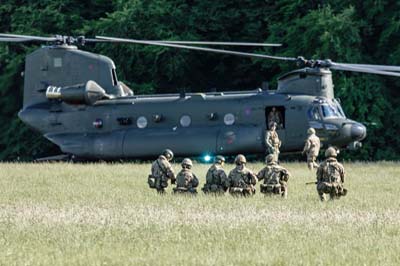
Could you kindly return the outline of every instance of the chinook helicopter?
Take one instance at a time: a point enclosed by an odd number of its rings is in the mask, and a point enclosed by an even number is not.
[[[58,146],[65,155],[78,158],[111,160],[127,158],[145,158],[157,156],[163,149],[170,148],[177,156],[234,155],[239,153],[252,154],[261,154],[265,152],[265,133],[269,125],[268,115],[273,109],[279,113],[281,121],[277,131],[282,142],[281,152],[298,152],[302,150],[308,127],[314,128],[321,140],[323,146],[334,146],[342,148],[356,149],[361,147],[361,142],[366,136],[366,127],[362,124],[347,118],[340,104],[334,95],[331,69],[394,76],[400,76],[400,67],[390,66],[337,63],[330,60],[306,60],[301,57],[293,58],[201,47],[194,45],[261,45],[280,46],[276,44],[149,41],[97,36],[93,39],[77,38],[63,36],[47,37],[7,34],[0,34],[0,42],[45,42],[51,45],[43,46],[27,56],[25,64],[23,106],[18,115],[23,122],[41,133],[44,137]],[[123,82],[118,81],[114,62],[109,57],[79,50],[76,45],[95,42],[126,43],[161,46],[174,48],[295,62],[301,68],[280,76],[276,90],[264,90],[194,93],[188,93],[149,95],[135,95]]]

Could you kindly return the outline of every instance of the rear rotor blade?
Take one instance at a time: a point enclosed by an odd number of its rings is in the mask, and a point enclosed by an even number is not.
[[[264,54],[246,53],[228,50],[217,49],[202,47],[189,46],[185,45],[181,45],[169,43],[164,43],[152,41],[146,41],[131,39],[116,38],[101,36],[96,36],[96,39],[102,40],[106,40],[111,42],[124,43],[129,43],[140,44],[160,46],[167,47],[185,49],[202,51],[218,53],[234,55],[240,56],[251,57],[263,58],[280,60],[289,61],[295,61],[298,59],[294,58],[284,57],[265,55]]]

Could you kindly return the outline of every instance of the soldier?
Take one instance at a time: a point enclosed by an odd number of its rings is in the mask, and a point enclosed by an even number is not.
[[[257,178],[253,172],[245,167],[246,159],[244,155],[240,154],[236,156],[235,161],[236,167],[230,172],[228,177],[229,187],[229,192],[231,195],[246,196],[253,195],[256,191],[255,186],[257,182]]]
[[[182,169],[178,174],[176,178],[177,184],[176,188],[173,189],[174,193],[185,193],[197,194],[197,192],[196,188],[199,184],[198,178],[192,173],[191,169],[193,165],[192,161],[188,158],[186,158],[181,162]]]
[[[309,128],[307,131],[308,135],[309,135],[305,143],[305,145],[302,154],[307,154],[307,165],[310,170],[313,170],[314,166],[316,169],[319,165],[315,162],[318,156],[320,148],[320,139],[316,136],[314,128]]]
[[[271,125],[272,122],[274,122],[276,123],[278,128],[282,128],[282,121],[281,114],[280,112],[276,110],[276,107],[272,107],[272,108],[268,115],[268,125]]]
[[[278,134],[276,131],[276,125],[278,125],[274,122],[272,122],[270,126],[270,130],[266,132],[265,137],[265,141],[267,149],[267,154],[273,154],[275,157],[275,161],[278,161],[279,153],[280,153],[279,149],[281,145],[281,140],[280,142]]]
[[[204,193],[207,193],[222,194],[226,192],[229,186],[228,179],[225,172],[223,168],[225,160],[226,159],[222,156],[218,155],[215,159],[214,163],[209,169],[206,176],[206,183],[205,183],[203,188],[202,189]]]
[[[260,171],[257,175],[258,180],[264,179],[264,183],[260,185],[260,192],[266,195],[276,194],[280,195],[285,198],[287,198],[288,192],[287,184],[290,174],[287,169],[277,164],[273,155],[270,154],[266,156],[266,162],[267,166]]]
[[[174,171],[170,162],[174,156],[172,151],[168,149],[165,149],[160,157],[152,163],[151,174],[148,179],[148,183],[150,187],[156,189],[158,193],[164,193],[165,189],[168,185],[168,179],[171,179],[171,184],[175,184],[175,176]]]
[[[343,166],[336,159],[337,155],[337,151],[333,147],[329,147],[325,152],[326,160],[322,163],[320,165],[317,170],[317,190],[320,197],[321,201],[325,201],[325,193],[330,195],[331,200],[338,198],[347,194],[347,189],[344,189],[343,184],[345,175]]]

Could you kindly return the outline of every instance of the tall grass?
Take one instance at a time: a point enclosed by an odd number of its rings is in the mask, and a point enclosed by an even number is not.
[[[201,193],[196,197],[175,196],[168,193],[162,197],[147,187],[147,176],[150,168],[150,164],[69,164],[62,163],[42,164],[0,164],[0,264],[5,265],[325,265],[400,265],[400,259],[400,165],[393,162],[345,164],[349,194],[340,200],[320,203],[314,185],[307,186],[303,183],[315,180],[315,173],[308,171],[305,164],[296,163],[284,164],[292,174],[289,184],[289,196],[287,200],[265,197],[258,193],[253,198],[234,198],[227,195],[219,197],[207,196]],[[196,164],[193,169],[203,185],[208,165]],[[247,165],[256,172],[264,166],[260,163]],[[232,169],[233,165],[227,165],[225,169]]]

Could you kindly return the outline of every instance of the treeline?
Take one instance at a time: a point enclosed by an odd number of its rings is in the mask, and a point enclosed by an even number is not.
[[[34,1],[0,0],[0,32],[47,36],[56,34],[91,37],[98,35],[140,39],[149,39],[269,42],[284,43],[283,48],[246,48],[242,51],[294,57],[300,55],[306,58],[322,59],[329,58],[337,62],[400,65],[400,1],[353,0],[299,1],[288,0],[272,1],[236,0],[230,1],[196,0],[122,0],[114,1],[96,0],[88,1],[68,0]],[[279,61],[243,58],[233,56],[139,45],[99,44],[94,46],[88,45],[83,49],[103,54],[113,59],[116,64],[119,77],[137,93],[154,93],[177,92],[180,87],[190,91],[227,90],[238,90],[258,88],[263,81],[269,81],[271,86],[276,85],[276,78],[296,67],[292,64]],[[368,128],[368,136],[361,151],[345,152],[345,157],[355,159],[380,160],[400,160],[400,141],[398,137],[400,130],[400,79],[366,74],[334,72],[335,94],[341,99],[343,107],[348,117],[366,124]],[[17,114],[22,105],[23,79],[20,74],[24,67],[24,57],[39,46],[31,44],[0,44],[0,160],[27,159],[57,153],[57,148],[38,134],[32,132],[18,119]]]

